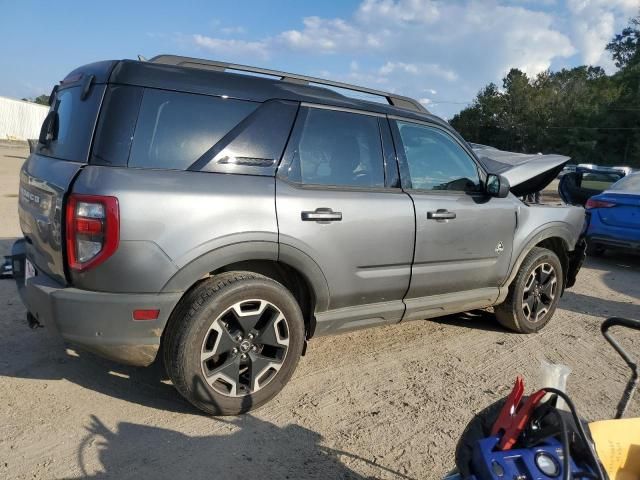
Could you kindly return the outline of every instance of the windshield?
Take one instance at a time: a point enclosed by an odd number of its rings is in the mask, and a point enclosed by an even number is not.
[[[615,191],[631,193],[640,193],[640,173],[629,175],[623,178],[613,185],[610,189],[611,191]]]

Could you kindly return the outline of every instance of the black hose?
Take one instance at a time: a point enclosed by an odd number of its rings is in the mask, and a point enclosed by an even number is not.
[[[546,392],[555,394],[562,398],[566,403],[568,405],[580,436],[589,454],[592,465],[597,473],[597,478],[601,480],[607,480],[607,478],[603,472],[596,454],[590,441],[579,418],[574,404],[567,394],[560,390],[553,388],[543,388]]]
[[[553,411],[557,417],[560,423],[561,427],[561,437],[563,448],[563,480],[571,480],[571,475],[569,459],[570,461],[570,453],[568,431],[566,423],[561,413],[555,408]]]

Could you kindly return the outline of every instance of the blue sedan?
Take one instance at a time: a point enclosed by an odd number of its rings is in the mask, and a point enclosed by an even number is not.
[[[590,198],[586,203],[585,207],[590,215],[590,220],[587,235],[587,240],[590,252],[594,254],[602,253],[606,247],[615,247],[632,249],[640,252],[640,172],[635,172],[624,177],[615,183],[607,190]]]

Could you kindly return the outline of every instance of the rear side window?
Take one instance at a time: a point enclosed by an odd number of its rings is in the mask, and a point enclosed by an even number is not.
[[[258,104],[252,102],[193,94],[147,89],[144,93],[139,113],[129,160],[129,167],[173,169],[185,170],[204,154],[234,127],[257,108]]]
[[[37,153],[69,161],[86,163],[100,104],[105,89],[105,85],[93,85],[85,99],[81,99],[81,85],[57,90],[51,104],[50,112],[55,112],[55,121],[54,126],[51,130],[52,138],[46,145],[40,144]]]
[[[305,107],[301,109],[287,154],[288,160],[284,173],[289,180],[302,184],[315,185],[365,187],[384,187],[384,171],[380,132],[377,117],[362,114]]]

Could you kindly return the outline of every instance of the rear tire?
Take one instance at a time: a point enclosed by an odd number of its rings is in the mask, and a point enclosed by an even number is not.
[[[564,283],[564,274],[561,263],[556,254],[548,249],[538,247],[534,247],[525,258],[515,278],[510,286],[506,301],[494,308],[498,322],[505,327],[519,333],[534,333],[542,329],[551,319],[556,309]]]
[[[164,341],[164,360],[167,373],[177,390],[198,409],[214,415],[234,415],[247,412],[259,407],[276,396],[292,376],[302,352],[305,335],[304,323],[301,311],[293,295],[281,284],[269,278],[250,272],[228,272],[204,280],[183,298],[170,319]]]

